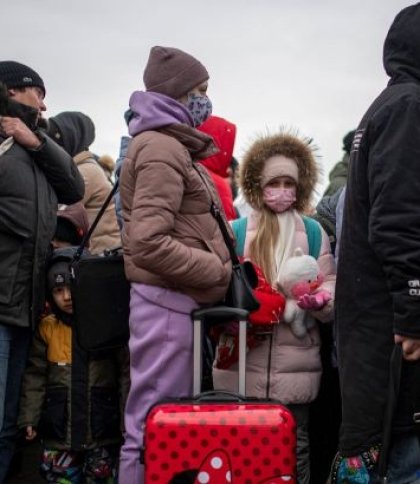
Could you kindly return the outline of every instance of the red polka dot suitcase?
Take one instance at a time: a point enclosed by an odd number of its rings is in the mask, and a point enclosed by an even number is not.
[[[212,308],[194,312],[194,390],[197,397],[160,403],[150,408],[145,425],[144,456],[146,484],[158,483],[163,484],[261,484],[296,483],[296,429],[293,416],[287,408],[272,400],[264,400],[241,397],[245,392],[245,351],[241,350],[246,345],[246,311],[227,308]],[[217,391],[200,394],[201,376],[201,355],[202,321],[205,316],[226,316],[226,312],[240,319],[239,352],[239,394]]]

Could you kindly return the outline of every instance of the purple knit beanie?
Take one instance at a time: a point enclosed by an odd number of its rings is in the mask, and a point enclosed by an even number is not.
[[[154,46],[150,52],[148,62],[144,71],[143,78],[146,90],[164,94],[174,99],[178,99],[203,82],[209,79],[209,75],[205,67],[195,58],[179,49],[170,47]]]

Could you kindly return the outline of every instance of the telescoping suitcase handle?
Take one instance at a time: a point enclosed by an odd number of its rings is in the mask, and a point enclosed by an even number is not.
[[[206,317],[214,319],[221,318],[225,319],[228,318],[239,320],[239,360],[238,364],[239,368],[238,393],[242,396],[246,396],[246,340],[247,322],[249,311],[242,309],[233,308],[225,306],[219,306],[215,307],[196,310],[192,314],[194,325],[193,362],[193,389],[194,395],[199,395],[201,390],[202,370],[202,350],[203,324]]]

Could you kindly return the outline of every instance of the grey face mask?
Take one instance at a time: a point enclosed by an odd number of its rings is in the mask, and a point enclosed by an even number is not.
[[[189,93],[187,99],[186,105],[193,119],[194,127],[196,127],[200,125],[209,118],[212,113],[212,104],[210,100],[207,96],[203,95],[198,95],[194,93]]]

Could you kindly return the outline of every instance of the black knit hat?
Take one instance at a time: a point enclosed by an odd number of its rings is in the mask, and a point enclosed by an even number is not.
[[[47,288],[50,293],[53,288],[65,285],[70,285],[71,280],[70,273],[70,262],[63,260],[59,260],[52,265],[49,270],[47,276]]]
[[[42,78],[31,68],[23,64],[13,61],[0,61],[0,81],[6,85],[8,89],[23,87],[39,87],[43,92],[45,97],[46,90]]]
[[[70,268],[70,264],[72,261],[77,248],[78,247],[67,247],[63,248],[55,249],[50,260],[47,272],[47,291],[50,293],[54,287],[66,285],[70,285],[71,279]]]

